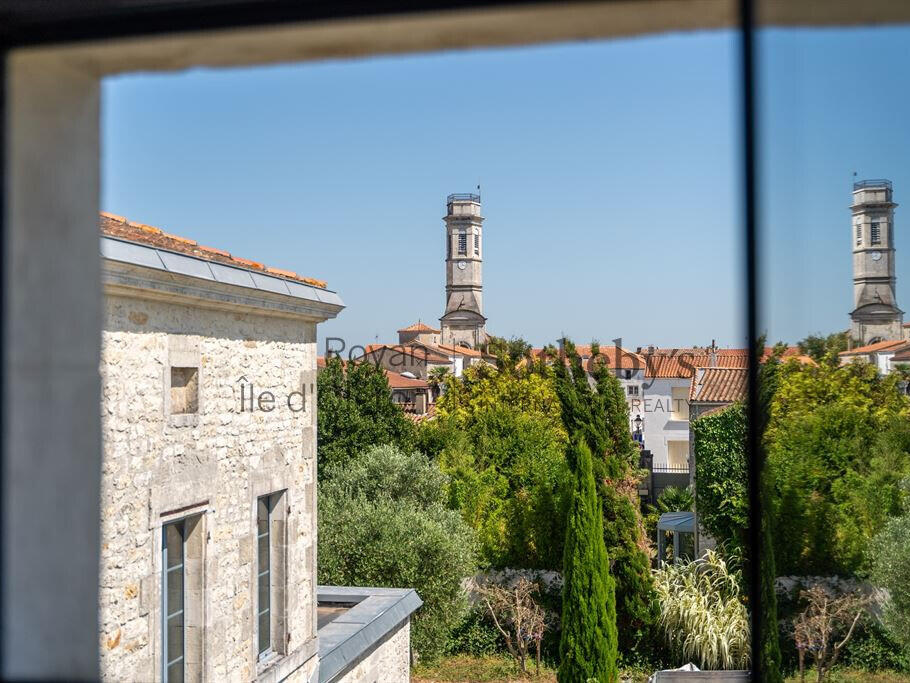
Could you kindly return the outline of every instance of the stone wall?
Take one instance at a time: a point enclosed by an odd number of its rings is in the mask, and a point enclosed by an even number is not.
[[[405,620],[398,628],[390,633],[375,649],[352,668],[331,683],[400,683],[410,681],[410,653],[409,644],[410,620]]]
[[[315,400],[315,324],[304,320],[212,310],[124,296],[108,296],[105,301],[101,360],[103,441],[100,585],[100,645],[102,678],[109,680],[151,681],[161,679],[161,531],[163,523],[190,515],[201,514],[203,535],[201,602],[187,620],[196,619],[202,629],[201,652],[192,652],[189,637],[186,656],[198,658],[205,680],[244,681],[281,673],[299,676],[315,668]],[[277,631],[286,633],[275,657],[265,665],[257,660],[255,607],[256,599],[256,497],[284,489],[286,598]],[[198,364],[198,414],[171,415],[171,366],[190,366]]]

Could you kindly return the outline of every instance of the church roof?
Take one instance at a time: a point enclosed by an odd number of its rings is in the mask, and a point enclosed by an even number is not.
[[[440,333],[440,330],[434,328],[419,321],[418,322],[403,328],[396,331],[400,333],[403,332],[419,332]]]

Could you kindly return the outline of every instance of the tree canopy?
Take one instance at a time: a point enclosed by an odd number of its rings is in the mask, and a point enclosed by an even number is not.
[[[320,469],[343,463],[370,447],[385,444],[394,444],[406,451],[413,446],[414,434],[413,425],[400,408],[393,403],[387,377],[381,368],[370,362],[344,363],[336,357],[328,359],[326,366],[318,374],[318,423],[317,456]]]

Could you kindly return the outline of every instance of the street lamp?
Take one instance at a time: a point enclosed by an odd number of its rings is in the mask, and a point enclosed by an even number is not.
[[[643,427],[643,420],[639,413],[633,421],[634,426],[633,435],[634,440],[640,442],[638,443],[643,443],[642,433]]]

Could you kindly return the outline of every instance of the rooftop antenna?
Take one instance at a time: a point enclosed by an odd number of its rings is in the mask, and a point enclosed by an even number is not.
[[[481,186],[479,183],[477,186],[477,191],[479,198],[481,195]]]

